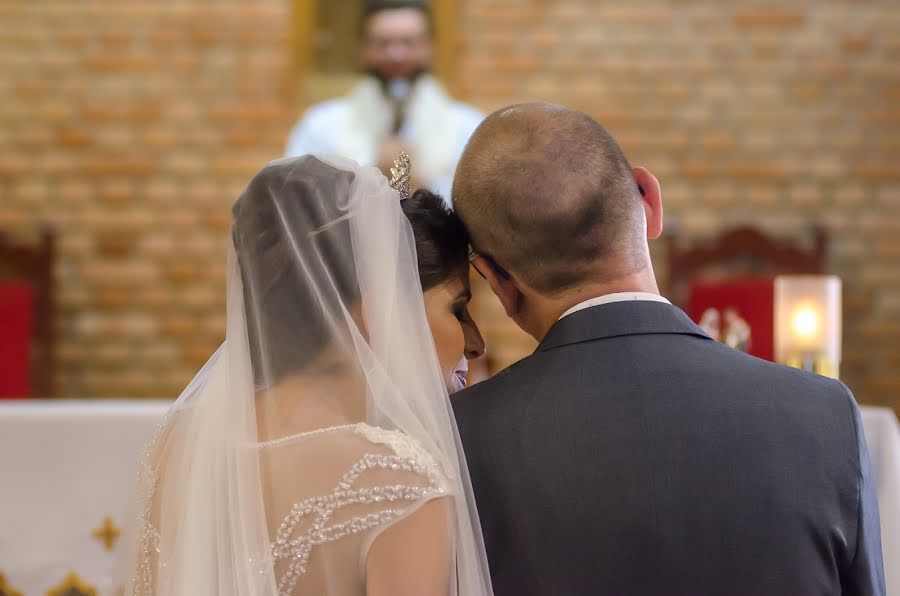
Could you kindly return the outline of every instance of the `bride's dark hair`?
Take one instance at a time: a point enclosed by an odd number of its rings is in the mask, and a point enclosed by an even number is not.
[[[349,227],[345,225],[329,225],[346,214],[331,197],[348,194],[355,174],[334,167],[312,156],[272,162],[255,176],[233,206],[232,235],[242,281],[251,359],[257,384],[270,385],[309,366],[335,336],[333,321],[340,320],[339,309],[357,304],[360,298]],[[438,285],[457,273],[465,270],[468,236],[459,218],[448,209],[440,196],[421,189],[401,204],[414,232],[419,273],[423,291]],[[299,263],[298,256],[305,253],[319,255]]]
[[[257,385],[270,385],[309,366],[335,336],[334,321],[341,319],[340,308],[358,303],[359,293],[349,228],[346,224],[329,226],[347,212],[332,197],[348,195],[355,175],[326,163],[311,155],[295,159],[274,161],[263,168],[251,181],[233,206],[232,234],[242,281],[251,360]]]
[[[448,208],[440,196],[428,190],[418,190],[409,198],[401,202],[402,209],[413,229],[415,240],[418,270],[423,291],[430,289],[447,281],[455,275],[466,273],[469,236],[462,222],[456,214]]]

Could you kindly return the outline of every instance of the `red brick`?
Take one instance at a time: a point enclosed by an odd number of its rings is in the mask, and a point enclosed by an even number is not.
[[[781,162],[733,162],[727,169],[727,174],[731,177],[739,180],[756,181],[781,179],[788,175],[786,167]]]
[[[230,104],[214,106],[209,113],[210,117],[217,121],[224,122],[238,122],[244,125],[254,123],[259,124],[279,122],[284,122],[287,114],[283,106],[273,103],[265,103],[237,104]]]
[[[244,148],[257,146],[259,143],[260,135],[259,131],[244,130],[242,131],[234,131],[226,134],[225,142],[229,147],[240,148]]]
[[[146,38],[151,44],[162,47],[167,49],[171,47],[175,42],[179,41],[181,36],[180,32],[173,28],[154,28],[146,33]]]
[[[715,171],[711,163],[699,161],[687,161],[681,166],[680,171],[685,178],[692,179],[706,179],[712,177]]]
[[[111,180],[104,183],[100,188],[98,195],[99,199],[108,204],[119,205],[129,202],[134,195],[134,188],[132,182],[128,180]]]
[[[538,48],[554,48],[561,40],[560,31],[547,28],[545,29],[538,29],[531,32],[530,37],[531,43]],[[509,34],[502,36],[502,43],[500,37],[493,38],[498,50],[501,47],[509,47],[513,45],[517,39],[516,35]]]
[[[221,296],[223,296],[223,292],[218,291],[218,288],[207,286],[198,286],[187,289],[179,295],[180,303],[195,312],[206,310],[214,309],[221,306],[224,307],[221,303]]]
[[[193,317],[185,316],[170,316],[161,322],[161,329],[164,334],[177,338],[186,339],[195,336],[197,326]]]
[[[777,187],[770,185],[761,185],[756,184],[747,186],[744,190],[746,197],[748,203],[757,207],[775,205],[782,194]]]
[[[53,100],[43,102],[36,107],[37,112],[36,116],[49,123],[60,122],[70,122],[75,109],[72,102],[64,102]]]
[[[789,194],[791,200],[794,204],[803,206],[818,205],[822,203],[822,193],[816,185],[808,184],[799,184],[791,187]]]
[[[704,205],[724,205],[736,203],[737,195],[733,186],[725,184],[716,184],[704,187],[700,196]],[[664,192],[664,197],[668,196]]]
[[[172,307],[175,302],[176,294],[169,285],[164,285],[159,287],[153,287],[143,288],[133,296],[133,305],[137,308],[146,308],[154,310],[160,310]]]
[[[144,142],[149,147],[157,149],[166,149],[178,146],[181,139],[181,133],[174,128],[154,126],[145,133]]]
[[[212,355],[215,352],[216,346],[211,344],[189,344],[183,348],[183,354],[186,361],[197,366],[203,365]]]
[[[89,174],[96,175],[128,175],[139,176],[148,175],[157,170],[157,165],[155,161],[151,159],[143,157],[95,157],[85,160],[84,171]]]
[[[26,221],[25,213],[20,210],[7,209],[1,206],[0,207],[0,229],[21,229],[26,225]]]
[[[125,72],[146,71],[154,67],[154,61],[152,57],[148,55],[128,55],[106,54],[91,56],[85,59],[85,66],[90,70],[98,72]]]
[[[28,99],[33,99],[43,97],[48,92],[48,86],[46,82],[38,81],[29,81],[18,84],[17,89],[16,88],[17,94]]]
[[[732,18],[734,24],[739,28],[756,27],[785,28],[795,28],[800,27],[806,24],[806,17],[805,13],[798,11],[786,9],[780,9],[773,7],[760,8],[741,10],[735,12]]]
[[[197,282],[205,277],[205,272],[199,264],[184,262],[173,262],[166,267],[165,274],[167,279],[173,282],[179,283],[190,282]]]
[[[841,48],[844,52],[851,53],[860,53],[868,50],[870,46],[870,42],[868,38],[860,36],[846,36],[841,39]]]
[[[124,120],[130,122],[147,122],[155,120],[159,117],[159,105],[154,102],[144,102],[127,105],[113,104],[110,102],[105,102],[98,104],[90,104],[84,107],[82,113],[85,119],[100,122],[111,120]]]
[[[813,83],[796,83],[791,88],[791,97],[800,102],[818,102],[825,98],[825,90],[822,85]]]
[[[862,185],[856,184],[845,184],[834,189],[834,198],[837,203],[842,204],[851,204],[849,205],[864,203],[866,196],[865,189]]]
[[[886,206],[891,206],[900,205],[900,186],[891,184],[876,188],[876,198],[879,203]]]
[[[82,130],[72,129],[65,129],[60,131],[57,137],[57,145],[64,148],[75,149],[79,149],[87,147],[92,144],[91,136],[86,132]]]
[[[136,242],[134,235],[123,233],[107,232],[97,236],[97,253],[102,256],[107,257],[120,257],[132,255]]]
[[[12,192],[13,198],[23,204],[27,204],[36,205],[45,200],[49,195],[49,190],[46,181],[38,180],[33,181],[27,181],[16,186]]]
[[[606,4],[599,7],[598,22],[608,25],[617,25],[634,27],[653,26],[663,26],[670,25],[674,16],[672,8],[660,5],[654,6],[642,5],[614,4]]]
[[[171,56],[167,62],[167,66],[172,69],[178,71],[187,71],[189,72],[196,71],[200,64],[200,56],[193,53],[178,53],[173,56]]]
[[[894,163],[861,163],[854,168],[854,172],[857,177],[866,181],[891,181],[900,180],[900,164]]]
[[[140,262],[135,260],[126,260],[92,259],[82,264],[81,273],[89,284],[99,287],[133,287],[153,284],[158,279],[157,268],[151,263]]]
[[[97,306],[103,310],[113,310],[125,308],[132,304],[132,295],[131,291],[121,288],[99,288],[94,293],[94,300]]]
[[[270,160],[265,157],[259,156],[228,156],[215,159],[210,166],[214,173],[221,174],[230,174],[242,177],[251,175],[260,169]],[[275,156],[267,156],[270,158]]]
[[[537,23],[539,15],[538,8],[532,4],[517,3],[513,4],[495,1],[474,3],[466,7],[469,18],[485,26],[485,28],[490,29],[489,25],[493,23],[516,27]],[[561,18],[579,18],[579,14],[584,15],[584,9],[574,6],[565,6],[560,4],[555,7],[553,12],[560,12],[554,16]],[[573,10],[579,13],[574,15],[568,14]]]
[[[207,221],[208,224],[211,229],[219,231],[226,231],[230,229],[231,221],[230,214],[224,213],[213,213],[208,216]]]
[[[492,80],[486,79],[480,81],[475,87],[477,94],[481,97],[492,99],[498,98],[509,99],[515,92],[515,86],[510,82],[506,80],[500,80],[496,79]],[[506,104],[511,103],[508,101],[500,102]]]

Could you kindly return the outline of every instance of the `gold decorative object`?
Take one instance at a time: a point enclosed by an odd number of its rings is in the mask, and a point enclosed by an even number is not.
[[[24,596],[23,593],[18,591],[8,584],[4,574],[0,571],[0,596]]]
[[[102,526],[92,532],[92,537],[103,542],[104,546],[107,551],[112,551],[121,534],[121,530],[115,525],[111,517],[108,516],[104,518]]]
[[[404,151],[402,151],[390,170],[391,176],[389,183],[400,195],[401,200],[409,198],[411,194],[410,180],[411,168],[410,156]]]
[[[70,572],[59,586],[53,588],[47,592],[46,596],[97,596],[97,589],[86,583],[74,572]]]

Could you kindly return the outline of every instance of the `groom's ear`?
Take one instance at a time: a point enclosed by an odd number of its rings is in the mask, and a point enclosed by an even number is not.
[[[507,315],[512,319],[518,314],[521,301],[521,293],[512,277],[504,271],[500,271],[492,261],[481,256],[475,256],[472,262],[473,267],[487,282],[493,292],[499,299]]]
[[[647,237],[652,240],[656,239],[661,235],[663,228],[663,210],[660,185],[657,179],[650,171],[643,167],[640,166],[633,168],[633,174],[640,190],[641,198],[645,212],[647,224]]]

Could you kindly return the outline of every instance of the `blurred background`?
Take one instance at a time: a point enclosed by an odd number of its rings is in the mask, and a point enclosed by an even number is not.
[[[357,79],[362,2],[350,0],[88,0],[81,2],[6,0],[0,4],[0,230],[10,244],[38,247],[46,225],[54,231],[49,308],[33,300],[34,343],[53,342],[53,355],[39,372],[53,381],[47,395],[84,398],[175,397],[223,338],[225,249],[231,204],[252,174],[269,160],[283,155],[290,130],[310,104],[347,92]],[[750,225],[770,235],[813,250],[815,226],[824,228],[824,271],[843,278],[843,359],[840,375],[864,404],[900,406],[900,5],[890,1],[747,2],[700,0],[642,0],[626,3],[580,0],[433,0],[434,72],[451,95],[486,113],[509,103],[537,99],[563,103],[589,112],[612,131],[633,163],[647,165],[661,180],[670,231],[687,241],[702,240],[737,225]],[[534,345],[504,318],[493,300],[479,294],[474,312],[487,335],[492,372],[528,353]],[[655,246],[658,275],[666,293],[667,244]],[[8,306],[4,333],[14,333],[16,306]]]
[[[779,293],[775,273],[829,274],[814,292],[823,302],[795,319],[793,333],[804,341],[830,324],[823,373],[842,378],[863,405],[863,422],[878,486],[889,591],[900,593],[900,430],[892,410],[900,407],[900,4],[894,0],[629,0],[430,0],[430,19],[374,26],[361,0],[0,0],[0,398],[67,398],[0,401],[0,594],[121,594],[114,572],[138,455],[170,404],[225,337],[224,274],[231,205],[252,175],[268,161],[294,151],[340,151],[382,167],[408,144],[421,181],[447,190],[457,154],[482,115],[511,103],[538,99],[566,104],[592,114],[616,136],[631,162],[653,170],[662,184],[668,231],[652,248],[661,290],[720,340],[765,358],[777,357]],[[475,275],[473,313],[486,338],[489,355],[469,372],[481,379],[530,353],[535,343],[511,323]],[[375,64],[401,78],[429,68],[438,82],[424,95],[363,77]],[[781,295],[809,298],[802,283]]]

